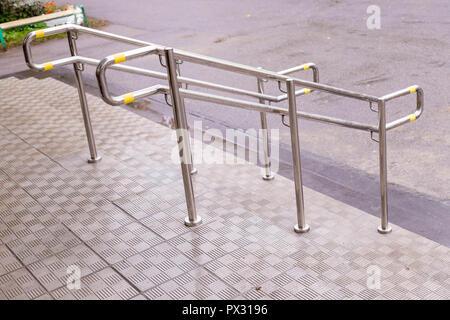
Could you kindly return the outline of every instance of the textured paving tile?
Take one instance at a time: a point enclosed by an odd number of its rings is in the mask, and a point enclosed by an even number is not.
[[[159,198],[158,196],[151,192],[147,192],[144,194],[131,196],[116,200],[114,203],[126,212],[137,219],[141,219],[141,223],[163,238],[168,239],[189,231],[189,229],[182,222],[186,214],[184,208],[178,209],[181,205],[177,206]],[[183,201],[182,206],[186,206]]]
[[[30,271],[48,291],[50,291],[66,285],[68,280],[68,277],[74,274],[74,269],[68,269],[71,268],[78,268],[81,277],[83,277],[107,267],[107,263],[97,256],[94,252],[84,245],[79,245],[73,248],[65,250],[55,255],[40,261],[34,263],[28,266]]]
[[[206,300],[231,299],[237,296],[238,292],[228,286],[204,268],[199,267],[187,273],[185,273],[168,281],[149,290],[145,293],[146,297],[152,300],[172,300],[188,300],[193,299]]]
[[[61,223],[60,225],[56,225],[51,228],[43,228],[27,235],[19,238],[8,243],[8,246],[21,261],[23,264],[29,264],[46,258],[54,254],[77,245],[81,243],[79,239],[75,236],[66,228]]]
[[[124,226],[118,228],[105,233],[87,241],[86,244],[109,263],[113,264],[146,250],[153,246],[162,242],[163,240],[161,237],[154,233],[144,226],[138,223],[131,223],[131,224]]]
[[[100,207],[94,210],[87,212],[81,211],[78,213],[73,215],[73,217],[65,221],[64,224],[83,241],[88,241],[100,236],[111,231],[130,224],[134,222],[133,218],[123,212],[118,208],[111,205],[106,207]]]
[[[18,269],[22,267],[22,265],[14,256],[8,249],[5,245],[0,245],[0,276],[8,273]]]
[[[61,300],[71,300],[75,299],[80,300],[124,300],[133,298],[139,293],[131,286],[118,274],[109,267],[98,272],[94,273],[82,278],[81,281],[80,289],[69,289],[65,287],[52,291],[51,294],[54,299]]]
[[[269,279],[278,275],[295,265],[295,261],[289,258],[287,262],[280,259],[274,259],[266,258],[271,254],[262,248],[260,250],[263,254],[262,256],[258,256],[245,249],[240,249],[205,264],[205,268],[216,275],[226,283],[232,286],[241,293],[248,291],[249,289],[258,287]]]
[[[36,299],[47,293],[46,292],[45,289],[41,286],[27,270],[22,268],[5,275],[0,276],[0,300],[25,300]]]
[[[140,290],[144,291],[190,271],[197,267],[197,264],[185,257],[180,251],[166,243],[162,243],[141,253],[131,257],[118,263],[113,266],[117,271]]]
[[[98,98],[88,95],[97,146],[104,159],[98,164],[86,164],[87,144],[76,89],[53,79],[18,79],[0,79],[1,85],[8,88],[9,95],[0,97],[0,299],[309,299],[450,299],[450,256],[448,248],[395,226],[392,234],[383,236],[375,232],[379,219],[310,189],[304,187],[306,218],[312,229],[308,234],[296,234],[292,231],[296,212],[293,182],[279,176],[270,182],[261,180],[261,169],[250,164],[229,165],[197,164],[199,172],[193,179],[198,213],[203,219],[203,225],[189,229],[183,225],[186,207],[179,165],[170,161],[172,151],[176,144],[172,130],[154,123],[122,108],[112,109]],[[78,265],[81,270],[81,288],[73,291],[67,288],[67,266]],[[367,282],[374,267],[379,269],[379,288],[369,288]],[[47,95],[57,89],[59,95]]]

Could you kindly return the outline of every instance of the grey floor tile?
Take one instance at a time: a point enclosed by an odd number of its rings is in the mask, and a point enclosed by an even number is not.
[[[117,263],[113,266],[121,275],[142,291],[144,291],[168,281],[171,279],[188,272],[196,268],[197,264],[192,261],[185,256],[177,249],[166,243],[162,243],[139,254]]]
[[[170,161],[175,142],[169,139],[173,131],[121,108],[114,111],[99,98],[88,94],[97,141],[104,160],[97,164],[87,164],[86,139],[76,89],[53,79],[19,79],[9,78],[0,81],[8,86],[9,94],[0,96],[0,293],[0,299],[237,299],[448,299],[450,295],[450,256],[448,248],[396,226],[392,234],[383,237],[375,231],[379,219],[306,187],[304,189],[307,220],[313,229],[307,234],[297,234],[292,231],[296,212],[293,182],[280,176],[269,182],[261,180],[261,169],[251,164],[232,165],[198,164],[199,174],[192,176],[198,213],[203,219],[203,225],[189,229],[182,224],[187,211],[179,165]],[[67,288],[67,266],[80,265],[82,286],[78,291]],[[367,288],[368,269],[371,265],[379,267],[382,275],[381,288],[376,290]],[[52,96],[45,93],[56,90],[61,94]]]
[[[108,266],[106,262],[105,262],[83,243],[78,246],[65,250],[50,257],[29,265],[28,268],[31,272],[48,291],[50,291],[66,285],[70,276],[78,274],[83,277],[103,269]]]
[[[0,245],[0,276],[21,268],[23,266],[22,265],[18,259],[13,255],[5,245]]]
[[[223,282],[204,268],[199,267],[187,273],[185,273],[151,289],[144,293],[151,300],[165,299],[182,300],[196,299],[201,300],[212,300],[221,299],[228,300],[233,298],[238,295],[238,291],[228,286]]]
[[[108,231],[87,241],[85,243],[110,264],[113,264],[146,250],[153,246],[163,242],[162,238],[144,226],[138,223],[131,223],[131,224]]]
[[[5,275],[0,276],[0,300],[27,300],[36,299],[46,294],[46,291],[25,268],[22,268]]]
[[[65,286],[51,292],[52,298],[59,300],[124,300],[134,298],[139,292],[135,289],[116,272],[109,267],[98,272],[94,273],[82,278],[79,289],[70,289]]]

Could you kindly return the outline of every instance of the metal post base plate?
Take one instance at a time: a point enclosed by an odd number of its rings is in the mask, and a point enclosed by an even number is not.
[[[294,231],[297,233],[305,233],[309,231],[310,229],[310,227],[307,223],[302,229],[297,223],[294,227]]]
[[[95,158],[90,158],[86,161],[89,163],[96,163],[100,161],[101,161],[102,157],[100,156],[99,156]]]
[[[271,173],[270,175],[264,175],[263,174],[262,179],[267,181],[272,180],[275,178],[275,175]]]
[[[189,217],[187,216],[184,221],[184,224],[189,227],[194,227],[200,225],[202,222],[202,218],[199,216],[197,216],[197,219],[193,221],[189,219]]]
[[[391,232],[392,232],[392,228],[389,224],[388,227],[385,229],[383,229],[381,225],[380,225],[377,230],[379,230],[377,231],[381,234],[387,234]]]

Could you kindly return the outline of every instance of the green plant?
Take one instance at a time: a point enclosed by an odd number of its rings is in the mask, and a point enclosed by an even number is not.
[[[46,24],[43,22],[33,24],[19,27],[7,30],[4,33],[5,40],[8,48],[21,45],[25,36],[30,32],[33,31],[46,28]],[[88,18],[90,28],[101,28],[107,25],[107,22],[105,21],[93,18]],[[37,42],[41,42],[57,38],[65,38],[67,34],[58,34],[43,38],[34,40]]]
[[[0,23],[31,17],[40,15],[45,13],[44,5],[41,1],[33,0],[1,0],[0,5]]]
[[[4,34],[5,41],[8,47],[12,47],[21,44],[24,38],[29,32],[45,28],[47,27],[45,23],[41,22],[40,23],[30,24],[31,25],[22,26],[7,30]]]

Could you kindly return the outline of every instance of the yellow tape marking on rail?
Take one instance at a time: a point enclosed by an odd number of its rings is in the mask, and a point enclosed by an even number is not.
[[[45,71],[53,69],[53,64],[50,62],[46,63],[43,64],[44,68]]]
[[[414,87],[410,87],[410,93],[412,93],[416,92],[416,88]]]
[[[411,114],[410,117],[410,122],[414,121],[415,119],[416,121],[416,117],[415,114]]]
[[[128,104],[134,101],[134,95],[132,93],[128,93],[128,94],[123,95],[124,103],[127,104]]]
[[[119,54],[114,55],[114,58],[115,64],[120,63],[125,61],[126,59],[125,55],[123,53],[119,53]]]
[[[310,68],[310,66],[308,65],[304,67],[304,70],[306,70]]]
[[[37,40],[38,37],[39,38],[41,38],[45,36],[45,31],[43,30],[39,30],[37,31],[36,31],[35,35]]]
[[[307,94],[311,92],[311,90],[307,88],[305,88],[305,94]]]

